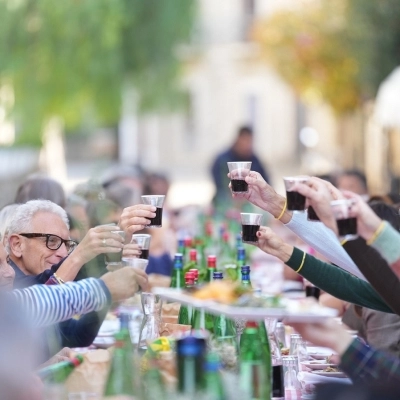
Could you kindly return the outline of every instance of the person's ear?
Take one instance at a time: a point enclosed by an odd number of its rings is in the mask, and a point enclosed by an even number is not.
[[[22,257],[22,250],[23,244],[21,236],[16,234],[13,234],[8,237],[10,251],[10,255],[13,255],[18,258]]]

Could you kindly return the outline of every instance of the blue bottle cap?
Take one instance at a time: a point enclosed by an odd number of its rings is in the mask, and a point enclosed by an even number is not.
[[[176,253],[174,257],[174,268],[182,268],[183,266],[183,255],[180,253]]]
[[[246,259],[245,258],[245,249],[242,247],[238,247],[237,252],[237,259],[242,260]]]
[[[250,266],[245,266],[241,267],[242,276],[244,273],[244,275],[248,275],[250,272]]]
[[[178,357],[181,356],[191,356],[195,357],[204,355],[206,350],[206,343],[205,339],[193,336],[187,336],[177,341],[177,353]]]
[[[120,329],[128,328],[129,329],[130,314],[126,313],[120,313],[118,316],[118,317],[120,321]]]
[[[223,273],[221,272],[213,272],[213,280],[222,280],[223,278]]]

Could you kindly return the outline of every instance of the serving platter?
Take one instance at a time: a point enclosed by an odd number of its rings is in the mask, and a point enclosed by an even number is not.
[[[337,316],[337,310],[325,307],[317,306],[310,307],[309,309],[302,309],[298,307],[298,301],[286,299],[285,306],[273,308],[271,307],[241,307],[233,305],[229,305],[218,303],[212,300],[203,300],[197,299],[181,290],[178,289],[157,287],[152,289],[154,293],[169,301],[178,302],[198,308],[202,308],[206,311],[212,314],[218,315],[222,314],[232,318],[242,318],[255,321],[262,320],[266,318],[273,318],[283,320],[286,322],[301,322],[308,323],[317,322],[327,318]]]

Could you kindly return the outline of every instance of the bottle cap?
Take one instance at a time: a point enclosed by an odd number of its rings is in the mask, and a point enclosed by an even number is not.
[[[216,256],[214,255],[209,255],[207,258],[207,264],[208,268],[216,268]]]
[[[237,259],[242,260],[246,259],[245,258],[245,249],[242,247],[238,247],[237,252]]]
[[[215,372],[219,370],[220,368],[220,359],[217,353],[209,353],[206,358],[205,366],[205,370],[208,372]]]
[[[222,236],[224,242],[228,242],[229,240],[229,232],[225,231],[224,232]]]
[[[258,323],[254,321],[247,321],[246,324],[246,328],[258,328]]]
[[[118,317],[120,321],[120,329],[127,328],[129,328],[130,314],[126,313],[120,313],[118,316]]]
[[[178,247],[182,247],[186,244],[185,243],[184,239],[178,239]]]
[[[194,279],[198,279],[199,273],[198,269],[190,269],[189,272],[193,274],[194,278]]]
[[[83,363],[84,359],[84,358],[81,354],[77,354],[77,355],[69,361],[76,367]]]
[[[190,256],[190,261],[197,261],[197,250],[195,249],[191,249],[189,254]]]
[[[184,243],[185,247],[191,247],[192,245],[192,238],[188,237],[184,239]]]
[[[213,280],[219,280],[223,279],[223,273],[221,272],[213,272]]]
[[[204,338],[200,338],[193,336],[187,336],[177,341],[177,356],[201,356],[205,353],[206,349],[206,343]]]
[[[250,266],[244,266],[240,268],[242,269],[241,270],[242,274],[248,275],[250,272]]]
[[[193,271],[189,271],[185,273],[185,279],[188,278],[193,278],[194,280],[195,276],[195,273],[194,275]]]

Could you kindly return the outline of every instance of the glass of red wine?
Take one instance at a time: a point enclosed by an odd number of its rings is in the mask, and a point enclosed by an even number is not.
[[[305,196],[301,195],[301,194],[293,190],[296,183],[306,183],[310,177],[307,176],[295,176],[291,177],[285,177],[283,178],[286,190],[287,200],[287,210],[295,212],[304,212],[306,205],[306,200]]]
[[[165,198],[165,195],[143,195],[145,196],[141,196],[141,197],[143,204],[155,206],[156,208],[156,215],[154,218],[150,219],[151,222],[147,227],[151,228],[160,227],[162,226],[162,222],[163,206]]]
[[[242,231],[242,242],[247,243],[257,243],[258,241],[257,233],[260,227],[262,219],[262,214],[250,213],[241,213]]]
[[[351,209],[354,204],[354,199],[340,199],[336,200],[330,202],[334,218],[336,219],[338,230],[339,236],[341,240],[353,240],[358,237],[357,232],[357,219],[351,216]]]
[[[149,250],[151,239],[151,235],[147,234],[133,234],[132,236],[131,243],[135,243],[139,245],[141,250],[141,255],[138,257],[141,259],[148,259],[149,257]]]
[[[248,185],[246,181],[245,182],[245,177],[248,176],[251,170],[251,166],[252,162],[247,161],[245,162],[227,162],[228,166],[230,175],[231,183],[231,189],[233,193],[246,193],[248,190]]]

